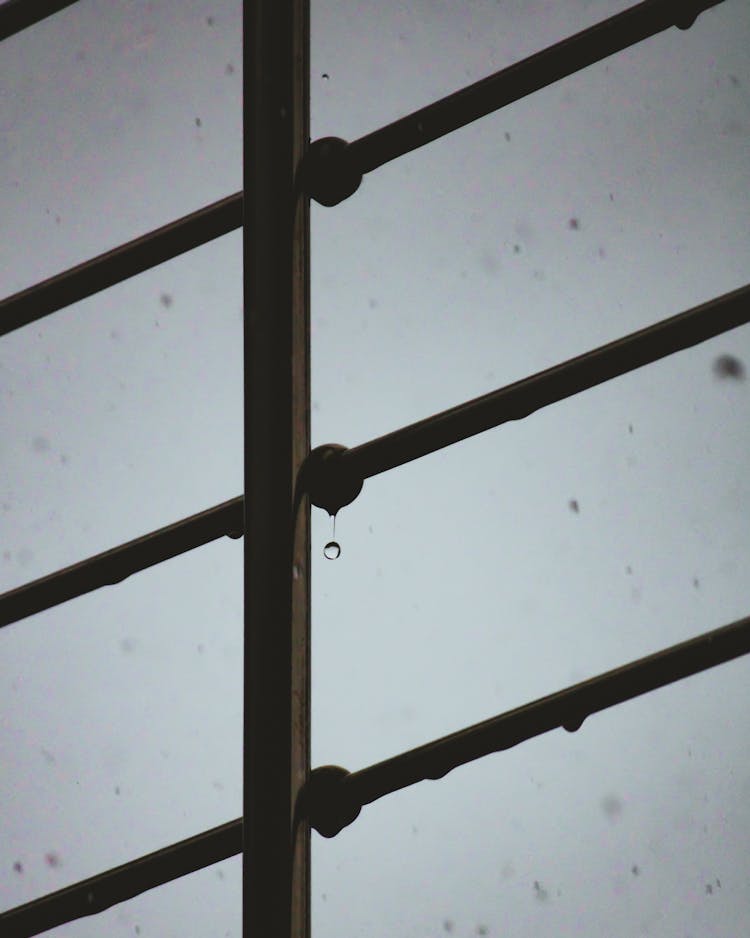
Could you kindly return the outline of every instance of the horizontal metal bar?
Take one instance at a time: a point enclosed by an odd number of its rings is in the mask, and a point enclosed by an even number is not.
[[[350,144],[351,158],[362,173],[366,173],[402,155],[443,136],[607,57],[673,26],[692,8],[689,26],[699,13],[723,0],[707,0],[699,4],[669,0],[647,0],[558,43],[359,139]]]
[[[332,836],[357,817],[361,807],[397,790],[427,779],[439,779],[456,767],[486,755],[509,748],[561,726],[575,732],[588,716],[728,661],[750,653],[750,616],[735,622],[642,658],[470,727],[351,774],[337,766],[324,766],[312,772],[307,794],[307,809],[312,825],[326,836]]]
[[[330,468],[348,482],[353,478],[365,479],[512,420],[521,419],[544,407],[719,335],[750,321],[750,284],[524,379],[353,448],[344,450],[337,459],[330,460]]]
[[[182,520],[0,595],[0,627],[4,626],[101,587],[118,583],[135,573],[224,536],[239,538],[244,532],[244,499],[240,496]]]
[[[133,898],[146,891],[241,853],[242,847],[242,819],[240,818],[137,859],[63,889],[0,914],[0,934],[5,938],[27,938],[68,922],[101,912],[116,904]]]
[[[0,301],[0,335],[6,334],[133,276],[241,227],[243,208],[243,194],[238,192],[87,261]]]
[[[5,39],[77,2],[77,0],[6,0],[0,7],[0,40]]]
[[[364,174],[605,58],[676,25],[683,29],[689,28],[701,12],[718,4],[724,0],[647,0],[475,83],[349,143],[338,138],[322,138],[311,145],[305,173],[305,184],[309,195],[324,205],[336,205],[357,190]]]

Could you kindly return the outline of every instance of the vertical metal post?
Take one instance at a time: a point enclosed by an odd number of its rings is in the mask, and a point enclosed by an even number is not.
[[[294,481],[309,448],[309,201],[295,189],[295,173],[309,138],[309,0],[244,0],[244,169],[245,425],[245,611],[243,927],[244,938],[309,938],[309,826],[295,817],[295,803],[309,772],[309,504],[306,497],[294,510]]]

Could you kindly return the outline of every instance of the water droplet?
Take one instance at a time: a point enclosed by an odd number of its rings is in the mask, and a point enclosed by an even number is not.
[[[570,716],[564,721],[562,725],[566,731],[573,733],[580,729],[585,719],[585,715],[583,716]]]
[[[341,549],[340,545],[336,540],[336,513],[331,514],[332,522],[332,531],[331,540],[328,541],[324,547],[324,556],[328,559],[337,559],[341,553]]]
[[[336,559],[340,556],[341,550],[339,543],[335,541],[329,541],[324,547],[324,556],[328,559]]]

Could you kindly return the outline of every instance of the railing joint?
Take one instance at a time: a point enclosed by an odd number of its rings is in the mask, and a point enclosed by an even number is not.
[[[364,480],[345,457],[349,449],[339,444],[326,444],[317,447],[311,451],[300,469],[299,484],[302,490],[308,494],[313,505],[324,509],[331,515],[335,516],[340,509],[354,501],[362,489]]]
[[[351,785],[346,784],[351,775],[348,770],[336,765],[323,765],[312,771],[304,788],[300,794],[304,814],[308,817],[310,826],[327,838],[332,838],[357,818],[363,806],[355,796]]]
[[[329,207],[337,205],[355,193],[361,184],[363,176],[354,160],[352,151],[348,142],[338,137],[325,137],[314,141],[309,147],[300,167],[300,181],[305,192],[319,204]]]

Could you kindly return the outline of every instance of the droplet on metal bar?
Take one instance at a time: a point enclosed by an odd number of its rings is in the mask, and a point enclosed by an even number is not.
[[[565,720],[562,725],[565,730],[571,733],[576,732],[582,725],[586,717],[585,713],[584,715],[572,715]]]

